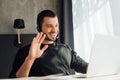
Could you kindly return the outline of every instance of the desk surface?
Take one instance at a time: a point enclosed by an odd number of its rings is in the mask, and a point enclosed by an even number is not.
[[[116,75],[106,76],[97,77],[83,78],[79,78],[78,75],[72,75],[68,76],[53,76],[39,77],[30,77],[22,78],[8,79],[0,79],[1,80],[120,80],[120,75]]]

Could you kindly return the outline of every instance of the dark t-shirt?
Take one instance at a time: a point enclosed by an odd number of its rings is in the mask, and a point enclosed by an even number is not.
[[[61,74],[68,75],[72,74],[71,69],[73,69],[78,72],[85,73],[86,73],[87,67],[88,64],[78,56],[76,54],[70,47],[64,44],[52,43],[54,44],[50,44],[48,48],[45,51],[40,58],[36,59],[32,66],[30,71],[29,76],[44,76],[54,74],[59,74],[59,73]],[[13,68],[10,74],[10,77],[16,77],[16,75],[15,75],[18,70],[23,63],[25,59],[29,52],[30,45],[28,45],[26,46],[21,48],[16,55],[13,65]],[[42,48],[45,45],[41,45]]]

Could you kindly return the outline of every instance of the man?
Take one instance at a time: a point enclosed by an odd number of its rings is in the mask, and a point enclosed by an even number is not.
[[[70,75],[71,73],[71,69],[73,69],[78,72],[85,73],[86,73],[87,66],[88,64],[78,56],[77,55],[70,47],[64,44],[62,44],[55,42],[58,36],[59,32],[59,24],[58,19],[55,13],[50,10],[45,10],[38,14],[37,19],[37,26],[38,34],[33,39],[31,45],[26,46],[20,49],[17,54],[15,58],[14,64],[13,65],[13,69],[10,75],[10,77],[19,77],[36,76],[44,76],[53,74],[57,74]]]

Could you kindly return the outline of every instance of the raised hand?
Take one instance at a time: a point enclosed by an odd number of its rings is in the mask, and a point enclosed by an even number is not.
[[[44,40],[46,36],[46,35],[41,32],[37,34],[36,37],[33,38],[31,46],[29,52],[28,58],[30,59],[34,59],[34,60],[40,57],[43,53],[48,47],[48,45],[45,45],[41,50],[40,48],[41,44]]]

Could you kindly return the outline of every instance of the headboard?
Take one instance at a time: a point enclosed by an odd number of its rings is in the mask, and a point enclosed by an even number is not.
[[[36,34],[21,34],[21,38],[22,44],[20,45],[17,44],[17,34],[0,34],[0,78],[8,78],[9,75],[11,71],[13,62],[16,54],[19,48],[28,44],[31,43],[32,40],[35,35]]]

